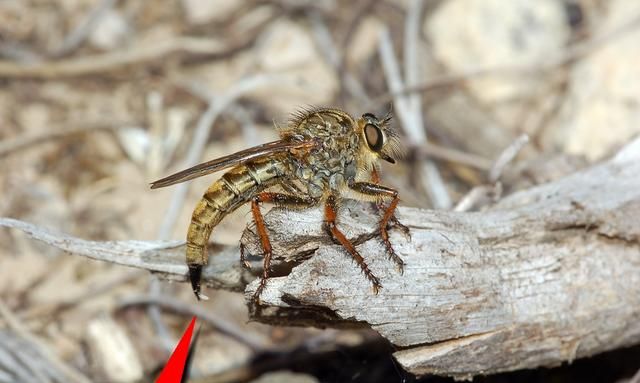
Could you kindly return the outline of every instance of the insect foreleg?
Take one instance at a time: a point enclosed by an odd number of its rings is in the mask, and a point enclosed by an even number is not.
[[[364,274],[369,279],[373,286],[374,293],[377,294],[379,290],[382,286],[379,280],[370,270],[364,259],[358,252],[355,247],[337,227],[336,223],[337,213],[337,204],[336,197],[332,196],[329,196],[325,205],[324,217],[325,221],[324,223],[325,229],[335,242],[343,246],[349,253],[359,266]]]
[[[303,208],[315,205],[318,201],[310,197],[301,197],[279,193],[263,192],[253,198],[251,204],[251,209],[263,252],[264,261],[262,278],[259,286],[254,294],[254,299],[259,302],[259,297],[266,285],[267,280],[269,276],[270,266],[272,255],[272,248],[263,216],[260,210],[260,203],[267,202],[280,206],[294,208]],[[246,265],[248,264],[244,256],[244,250],[241,259]]]
[[[404,235],[410,239],[410,230],[397,219],[395,212],[391,216],[389,220],[393,225],[397,227],[402,231]],[[381,180],[378,169],[374,167],[371,173],[371,182],[375,184],[380,184]],[[378,211],[386,211],[382,200],[376,200],[376,206],[378,209]]]
[[[348,186],[353,190],[364,195],[377,197],[378,202],[379,200],[391,198],[391,202],[385,210],[383,215],[379,222],[380,235],[388,256],[395,262],[398,269],[401,273],[403,272],[404,262],[396,253],[389,240],[388,228],[388,224],[394,215],[395,210],[399,201],[398,192],[394,189],[378,184],[366,182],[353,182]]]

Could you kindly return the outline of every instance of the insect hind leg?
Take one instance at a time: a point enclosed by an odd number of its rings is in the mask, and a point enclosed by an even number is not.
[[[253,298],[258,304],[260,295],[266,286],[267,280],[269,278],[270,268],[273,253],[271,244],[264,219],[260,209],[260,203],[267,202],[275,204],[277,206],[283,206],[291,208],[303,208],[315,205],[318,200],[310,197],[295,196],[281,193],[263,192],[253,198],[251,204],[251,208],[257,233],[262,247],[264,260],[262,277],[259,285],[254,294]],[[241,259],[246,266],[248,263],[244,254],[244,249],[241,248]]]

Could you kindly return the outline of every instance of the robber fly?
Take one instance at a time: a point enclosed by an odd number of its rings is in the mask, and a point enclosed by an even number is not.
[[[369,112],[356,119],[338,109],[321,108],[304,110],[295,114],[286,127],[279,128],[280,140],[254,147],[192,167],[152,183],[151,189],[164,187],[196,178],[229,167],[233,167],[208,188],[194,210],[187,235],[186,257],[192,289],[198,299],[205,297],[201,295],[201,271],[208,261],[206,247],[213,228],[227,215],[243,204],[249,202],[264,256],[264,266],[261,282],[253,298],[258,299],[267,282],[273,251],[259,204],[266,202],[289,208],[304,208],[324,203],[324,227],[329,236],[351,255],[371,283],[376,294],[382,286],[356,248],[336,226],[337,208],[341,199],[347,196],[375,202],[383,213],[379,223],[380,236],[390,258],[402,272],[404,263],[394,250],[389,240],[388,228],[395,224],[408,234],[408,230],[396,220],[394,213],[399,200],[397,190],[379,184],[377,165],[379,158],[394,164],[399,151],[399,136],[389,123],[391,118],[390,114],[380,119]],[[244,252],[241,246],[241,261],[248,267]],[[273,189],[278,185],[285,193]],[[383,201],[389,202],[385,209]]]

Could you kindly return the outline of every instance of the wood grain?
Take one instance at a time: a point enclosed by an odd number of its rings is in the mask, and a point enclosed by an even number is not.
[[[415,374],[437,374],[464,378],[503,371],[555,365],[578,358],[640,342],[640,140],[636,140],[609,161],[551,183],[513,194],[484,212],[461,213],[401,208],[398,213],[400,220],[411,229],[412,237],[410,241],[395,231],[391,238],[397,252],[407,262],[403,276],[398,273],[374,235],[376,219],[373,209],[361,203],[347,202],[341,208],[339,226],[349,238],[359,238],[359,250],[384,286],[378,295],[373,294],[370,284],[343,250],[330,242],[323,230],[321,210],[291,211],[275,209],[266,216],[275,257],[292,263],[305,258],[287,275],[269,280],[259,306],[252,306],[252,318],[266,323],[328,327],[370,326],[401,349],[394,355],[404,368]],[[259,254],[255,235],[249,227],[242,240],[250,251]],[[247,289],[247,297],[256,289],[255,281]]]

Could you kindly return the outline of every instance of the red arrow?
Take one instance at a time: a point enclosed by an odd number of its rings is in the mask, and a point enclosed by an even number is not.
[[[196,317],[194,316],[179,342],[156,381],[156,383],[180,383],[184,372],[185,365],[190,349],[189,347],[195,325]]]

